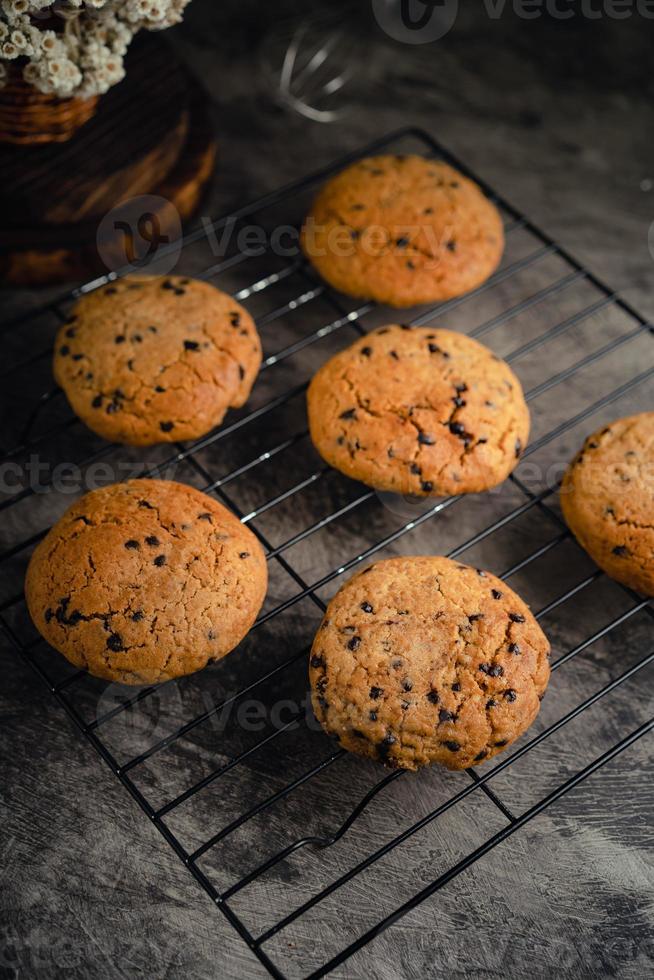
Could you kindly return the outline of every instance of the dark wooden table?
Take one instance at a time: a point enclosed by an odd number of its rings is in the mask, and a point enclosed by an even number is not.
[[[216,215],[291,180],[387,131],[411,123],[427,128],[645,314],[654,317],[654,261],[647,238],[654,215],[654,86],[650,70],[651,21],[527,21],[461,12],[451,32],[433,46],[394,44],[372,23],[367,3],[339,11],[365,44],[365,74],[351,86],[352,113],[335,125],[319,125],[272,108],[259,72],[258,44],[274,27],[268,4],[195,2],[174,42],[211,93],[221,147],[216,182],[205,212]],[[0,838],[0,977],[260,977],[266,974],[105,765],[75,730],[50,694],[8,644],[2,644],[0,687],[3,833]],[[459,976],[646,977],[654,968],[652,832],[652,737],[645,737],[333,972],[338,977],[418,978]],[[362,878],[275,946],[291,977],[314,965],[305,952],[336,937],[342,946],[373,921],[375,909],[391,909],[501,826],[501,814],[477,793],[463,809],[449,812],[395,861]],[[651,671],[644,670],[636,683],[587,721],[583,718],[504,788],[518,813],[651,714]],[[307,858],[316,881],[327,880],[458,788],[461,777],[435,771],[393,784],[381,806],[359,823],[341,856]],[[651,617],[638,617],[558,680],[543,709],[549,722],[645,653],[652,644]],[[349,760],[302,824],[322,834],[340,823],[343,801],[358,799],[372,770]],[[266,923],[288,911],[286,885],[296,906],[307,894],[297,867],[291,863],[241,904],[244,914]],[[618,608],[615,588],[604,581],[552,628],[555,651]],[[189,818],[198,839],[212,829],[229,800],[254,791],[258,780],[276,776],[253,765],[239,768],[239,775]],[[284,820],[261,824],[239,835],[234,852],[216,855],[217,877],[269,836],[275,844],[284,840]],[[319,613],[304,607],[269,639],[262,656],[310,637]],[[437,551],[479,528],[479,513],[472,504],[426,540]],[[192,738],[179,747],[174,762],[191,773],[198,762],[223,755],[214,731],[213,739]],[[322,540],[299,558],[307,572],[334,561],[338,541]],[[43,295],[22,291],[1,296],[5,314],[42,303]],[[617,403],[616,414],[654,407],[652,385]],[[6,528],[12,541],[38,529],[29,518],[11,517]],[[581,438],[576,429],[559,444],[554,462],[569,457]],[[230,691],[238,668],[215,666],[213,678]],[[320,733],[310,734],[304,761],[326,751]],[[165,777],[153,767],[145,776],[151,790],[165,789]],[[371,532],[363,519],[350,530],[354,540],[365,543]],[[593,568],[577,553],[572,561],[582,574]],[[6,390],[9,426],[17,391]],[[307,506],[307,516],[320,510],[320,498]],[[25,554],[13,564],[14,575],[24,569]],[[260,500],[273,495],[277,484],[264,489]],[[578,335],[578,350],[591,342]],[[572,386],[560,392],[574,401]]]

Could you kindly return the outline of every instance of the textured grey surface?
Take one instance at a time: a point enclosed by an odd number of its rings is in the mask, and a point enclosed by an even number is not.
[[[176,44],[211,92],[222,152],[208,213],[216,214],[281,185],[398,126],[414,122],[433,133],[650,317],[654,266],[646,241],[654,207],[652,80],[647,72],[645,30],[637,22],[533,23],[461,15],[450,35],[433,46],[397,46],[367,25],[366,76],[353,85],[351,116],[324,128],[271,109],[257,73],[257,42],[269,31],[271,14],[253,2],[221,5],[195,0]],[[8,644],[2,645],[2,793],[0,977],[257,977],[266,974],[120,784],[76,731],[54,699]],[[418,978],[451,976],[644,977],[654,968],[651,735],[642,739],[334,971],[336,977]],[[265,948],[289,977],[304,976],[502,827],[506,820],[487,797],[476,791],[274,938]],[[233,907],[257,934],[469,783],[468,776],[435,770],[397,779],[382,791],[337,845],[323,851],[305,848],[234,897]],[[237,653],[194,678],[170,686],[102,727],[103,738],[120,763],[304,647],[320,617],[316,603],[306,597],[257,630]],[[201,865],[217,888],[225,887],[298,836],[332,834],[380,774],[376,767],[347,757],[212,848]],[[518,816],[651,715],[651,666],[491,781],[492,788]],[[335,750],[321,734],[301,726],[284,734],[169,815],[169,825],[190,850]],[[237,712],[197,728],[133,772],[134,781],[155,807],[164,803],[272,730],[249,731]],[[541,731],[652,649],[652,619],[642,610],[556,671],[535,730]],[[283,556],[311,583],[417,514],[412,505],[375,496]],[[532,402],[535,439],[654,361],[652,341],[642,337]],[[383,554],[450,550],[525,500],[509,484],[497,493],[463,500],[401,538]],[[198,455],[206,476],[186,463],[170,474],[200,486],[249,460],[305,424],[301,397],[260,425],[248,426]],[[625,591],[601,578],[543,618],[556,659],[634,605]],[[629,330],[627,320],[605,310],[514,365],[527,389]],[[256,518],[255,527],[274,546],[361,494],[361,488],[332,474]],[[305,439],[279,459],[229,484],[230,499],[246,514],[320,468]],[[535,452],[517,473],[536,492],[553,479],[591,425],[654,403],[652,384],[634,391]],[[568,541],[515,576],[511,582],[537,610],[594,571],[590,562]],[[465,553],[463,559],[501,572],[559,533],[558,525],[535,509]],[[548,259],[433,322],[467,331],[561,276],[558,260]],[[598,297],[581,282],[485,337],[494,350],[504,355]],[[251,403],[255,407],[308,376],[318,363],[352,337],[339,331],[261,375]],[[60,492],[39,495],[3,514],[3,549],[48,525],[71,499]],[[322,297],[262,330],[267,355],[334,318],[334,309]],[[300,661],[251,693],[267,707],[305,694],[304,668]],[[6,419],[9,442],[19,417],[48,382],[48,361],[36,365],[27,384],[16,376]],[[87,721],[113,706],[116,693],[89,679],[69,689],[70,699]],[[102,444],[77,425],[42,457],[80,459]],[[46,318],[8,343],[8,356],[47,345],[55,325]],[[307,284],[294,278],[247,302],[256,314],[278,307]],[[267,610],[297,593],[299,585],[274,561]],[[15,593],[29,553],[23,551],[3,564],[2,601]],[[237,289],[257,276],[256,261],[217,280],[222,288]],[[108,461],[151,465],[167,453],[114,451]],[[20,639],[29,643],[35,635],[20,605],[7,614]],[[34,656],[55,679],[66,675],[66,666],[40,645]],[[520,231],[510,236],[507,262],[527,254],[535,244]],[[18,291],[2,297],[5,309],[22,309],[43,297]],[[307,202],[298,199],[277,220],[298,221]],[[348,13],[357,29],[369,23],[366,3]],[[189,272],[208,262],[201,247],[184,259]],[[317,593],[325,601],[340,584],[336,578]],[[53,407],[50,422],[66,417],[64,407]]]

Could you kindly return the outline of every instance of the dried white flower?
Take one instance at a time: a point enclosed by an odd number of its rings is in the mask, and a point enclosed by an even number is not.
[[[24,80],[42,92],[63,97],[74,95],[85,97],[103,93],[124,77],[123,59],[134,35],[141,29],[160,30],[179,22],[189,0],[0,0],[0,87],[6,83],[8,76],[8,62],[19,58]],[[53,30],[53,18],[59,18],[60,28]]]

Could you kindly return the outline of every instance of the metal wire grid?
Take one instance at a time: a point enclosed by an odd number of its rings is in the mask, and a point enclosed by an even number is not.
[[[376,795],[405,774],[396,770],[378,780],[332,835],[300,837],[259,864],[226,889],[219,890],[199,864],[205,854],[240,828],[317,777],[346,754],[339,749],[239,815],[193,850],[188,852],[165,819],[180,806],[280,736],[292,723],[282,725],[163,804],[155,807],[131,776],[144,762],[165,751],[229,705],[307,657],[306,646],[120,764],[103,739],[102,730],[111,720],[151,697],[154,688],[144,688],[87,722],[70,695],[85,674],[77,670],[56,683],[34,655],[40,641],[24,643],[7,615],[24,602],[19,582],[15,593],[0,605],[2,628],[186,866],[271,975],[282,979],[284,972],[263,948],[271,939],[333,893],[472,793],[482,792],[503,817],[504,827],[308,975],[323,977],[380,933],[654,728],[654,717],[629,732],[617,743],[516,817],[492,788],[491,781],[540,744],[654,662],[654,650],[540,732],[500,758],[491,770],[469,771],[470,781],[464,788],[349,869],[260,934],[255,936],[229,904],[238,893],[303,847],[329,848],[343,837]],[[511,362],[569,331],[593,314],[610,307],[619,309],[633,327],[525,392],[529,402],[653,328],[645,319],[422,130],[406,129],[389,135],[310,176],[220,219],[214,229],[286,202],[357,157],[389,149],[406,138],[417,142],[423,151],[446,160],[477,181],[508,216],[507,234],[522,228],[537,241],[537,250],[503,267],[472,295],[478,296],[547,255],[556,255],[567,267],[565,275],[479,325],[469,335],[479,337],[535,307],[540,307],[575,283],[583,280],[600,293],[597,301],[552,326],[514,350],[508,358]],[[191,445],[177,445],[175,453],[149,470],[147,475],[160,476],[169,464],[188,463],[209,493],[214,493],[254,529],[269,556],[295,583],[299,591],[259,617],[254,631],[306,597],[322,613],[326,606],[318,594],[321,589],[456,503],[458,496],[441,500],[310,584],[284,553],[374,499],[374,491],[366,490],[274,547],[255,522],[257,518],[322,480],[329,470],[325,466],[244,514],[228,491],[229,485],[307,438],[306,428],[292,434],[216,480],[197,456],[247,426],[253,426],[303,392],[307,384],[297,385]],[[337,314],[333,320],[264,359],[262,370],[266,372],[296,353],[346,326],[365,334],[362,320],[376,308],[369,302],[349,311],[297,258],[234,294],[241,302],[295,275],[303,276],[305,291],[256,320],[260,328],[322,296]],[[555,525],[553,537],[502,572],[507,580],[561,545],[570,535],[547,501],[556,490],[556,483],[534,494],[515,474],[511,479],[523,501],[448,553],[452,558],[460,556],[528,512],[539,512]],[[625,381],[531,443],[522,455],[524,459],[651,378],[653,367]],[[567,650],[551,665],[555,671],[641,611],[653,615],[649,602],[626,590],[632,604],[624,612]],[[33,419],[28,420],[24,438],[4,458],[18,457],[46,442],[50,444],[78,422],[72,417],[34,438],[29,432]],[[541,619],[601,577],[597,570],[549,602],[536,615]],[[50,304],[47,309],[64,319],[66,302],[116,277],[111,273]],[[470,297],[462,297],[423,312],[408,322],[419,325],[463,305]],[[244,263],[247,256],[239,252],[202,270],[201,277],[210,278]],[[46,528],[0,553],[0,565],[31,548],[46,533]],[[28,486],[0,503],[0,511],[33,499],[35,491]],[[49,348],[30,355],[10,370],[27,369],[49,354]],[[104,445],[81,461],[84,466],[103,458],[116,447]],[[185,248],[197,241],[204,232],[195,232],[185,239]],[[47,393],[36,408],[42,407],[56,395]]]

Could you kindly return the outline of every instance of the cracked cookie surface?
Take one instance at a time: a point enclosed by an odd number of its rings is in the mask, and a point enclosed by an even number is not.
[[[497,358],[484,346],[462,334],[430,328],[411,328],[393,325],[373,331],[327,361],[312,379],[307,396],[309,423],[312,441],[323,458],[338,470],[377,489],[402,494],[434,496],[483,491],[503,481],[515,467],[529,436],[529,415],[520,383],[507,364]]]
[[[399,308],[459,296],[484,282],[498,266],[503,251],[504,237],[501,216],[477,185],[443,162],[414,155],[398,156],[385,155],[360,160],[331,179],[319,192],[302,229],[302,250],[325,280],[337,289],[353,297],[373,299]]]
[[[392,767],[415,769],[436,761],[451,769],[461,769],[488,760],[519,737],[533,723],[549,679],[549,643],[526,604],[497,577],[441,557],[399,557],[377,562],[349,580],[330,602],[313,643],[309,668],[314,712],[325,730],[349,751],[372,758]]]
[[[92,491],[73,504],[35,549],[26,574],[25,593],[31,618],[44,639],[76,666],[104,679],[127,684],[152,684],[193,672],[230,652],[248,632],[263,602],[267,584],[267,565],[261,546],[250,530],[214,499],[192,487],[170,481],[138,479]]]
[[[612,578],[648,596],[654,596],[654,411],[618,419],[589,436],[565,473],[560,494],[562,512],[568,525],[579,543],[603,571]]]
[[[261,344],[252,318],[237,302],[208,283],[179,276],[160,277],[128,276],[81,298],[56,336],[53,366],[55,380],[62,387],[74,412],[90,429],[110,441],[135,445],[144,445],[199,438],[221,422],[228,408],[243,406],[249,395],[261,364]]]

